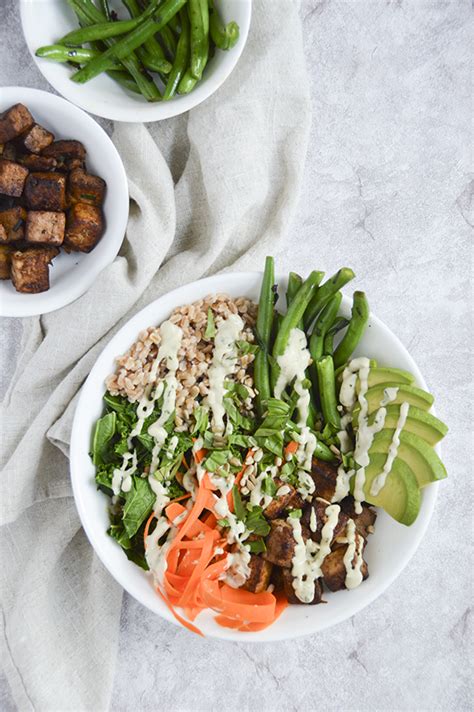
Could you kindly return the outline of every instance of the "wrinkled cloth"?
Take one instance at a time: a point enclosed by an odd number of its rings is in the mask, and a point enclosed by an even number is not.
[[[119,327],[144,305],[177,286],[224,269],[261,269],[265,254],[272,254],[287,232],[296,209],[306,153],[311,116],[308,82],[304,65],[301,28],[296,0],[260,0],[254,3],[250,35],[242,56],[232,75],[212,97],[186,115],[153,125],[116,124],[113,139],[127,171],[131,201],[130,216],[126,236],[119,256],[101,274],[89,291],[69,306],[51,314],[25,320],[21,354],[13,381],[3,404],[2,427],[1,520],[2,602],[2,659],[15,702],[21,710],[101,710],[109,707],[117,651],[122,591],[96,557],[81,528],[72,497],[67,456],[73,414],[78,391],[102,349]]]

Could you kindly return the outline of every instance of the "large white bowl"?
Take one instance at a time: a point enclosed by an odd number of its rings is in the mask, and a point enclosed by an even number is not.
[[[50,267],[50,290],[37,294],[23,294],[16,291],[10,280],[0,280],[0,316],[23,317],[42,314],[61,308],[81,296],[92,284],[103,269],[113,261],[119,250],[125,233],[129,210],[129,199],[127,179],[121,159],[113,143],[101,127],[83,111],[60,97],[44,91],[21,87],[0,88],[0,112],[14,104],[21,102],[28,107],[36,121],[55,134],[56,139],[77,139],[83,143],[87,151],[87,170],[100,176],[108,183],[103,208],[106,224],[105,232],[97,246],[88,254],[76,252],[68,254],[62,250]]]
[[[82,86],[70,80],[71,67],[34,56],[40,46],[53,44],[68,32],[78,27],[77,19],[65,0],[21,0],[21,17],[26,43],[39,69],[52,86],[67,99],[93,114],[112,120],[130,122],[150,122],[164,119],[183,113],[196,106],[213,94],[228,77],[237,63],[245,45],[249,30],[251,14],[251,0],[215,0],[224,22],[235,20],[240,27],[240,36],[236,45],[229,51],[216,50],[214,57],[208,63],[202,80],[190,94],[176,97],[167,102],[149,103],[142,97],[125,90],[106,75],[100,75]],[[109,4],[119,10],[121,20],[129,17],[120,2],[114,0]]]
[[[107,511],[108,497],[97,491],[94,479],[95,469],[89,457],[91,434],[96,420],[103,412],[104,379],[115,369],[114,358],[125,352],[136,339],[140,330],[151,325],[158,325],[167,318],[174,308],[201,298],[210,293],[227,293],[233,296],[246,296],[257,301],[262,277],[260,273],[228,273],[201,280],[179,288],[160,298],[135,315],[114,337],[102,352],[83,386],[74,419],[71,446],[71,475],[75,500],[83,526],[95,551],[115,579],[136,599],[151,610],[172,623],[177,623],[162,601],[154,591],[150,575],[128,561],[121,549],[105,532],[109,525]],[[355,614],[379,596],[403,570],[415,552],[426,530],[434,508],[439,485],[434,484],[423,490],[422,504],[418,518],[410,528],[396,522],[383,512],[379,511],[374,535],[370,537],[366,552],[370,576],[358,589],[325,594],[328,604],[315,606],[293,605],[288,607],[277,621],[268,629],[254,633],[244,633],[220,627],[214,622],[212,612],[206,611],[199,615],[195,623],[207,636],[249,642],[271,641],[292,638],[320,631],[344,620]],[[427,387],[416,364],[401,343],[383,323],[372,315],[364,337],[357,352],[375,358],[380,363],[406,369],[414,373],[419,387]],[[342,311],[350,315],[350,301],[344,297]],[[285,278],[279,278],[280,292],[285,285]]]

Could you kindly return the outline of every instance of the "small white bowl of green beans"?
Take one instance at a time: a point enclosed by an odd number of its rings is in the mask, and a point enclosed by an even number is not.
[[[52,86],[68,100],[93,114],[116,121],[149,122],[165,119],[186,112],[206,99],[216,91],[232,72],[244,48],[250,26],[251,0],[69,0],[59,3],[55,0],[44,0],[40,3],[21,0],[21,15],[24,34],[29,49],[39,69]]]

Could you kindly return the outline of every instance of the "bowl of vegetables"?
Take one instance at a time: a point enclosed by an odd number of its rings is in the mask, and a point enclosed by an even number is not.
[[[251,18],[251,0],[71,0],[61,3],[49,0],[40,3],[21,0],[21,14],[23,30],[28,47],[39,69],[52,86],[67,99],[89,112],[108,119],[129,122],[150,122],[168,118],[186,112],[212,95],[232,72],[245,46]]]

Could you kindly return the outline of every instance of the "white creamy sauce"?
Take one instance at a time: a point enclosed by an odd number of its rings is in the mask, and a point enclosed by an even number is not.
[[[355,524],[353,520],[349,518],[346,529],[346,536],[349,543],[343,559],[346,571],[345,585],[347,589],[353,589],[360,585],[363,579],[361,568],[363,562],[362,553],[364,541],[361,536],[357,534]]]
[[[316,532],[317,528],[317,522],[316,511],[314,507],[311,508],[310,519],[310,529],[313,533]]]
[[[270,505],[273,500],[273,497],[263,492],[262,488],[265,480],[269,475],[274,479],[278,473],[278,468],[275,466],[270,466],[261,471],[261,473],[256,477],[256,481],[254,486],[250,493],[250,503],[254,506],[262,506],[264,510]]]
[[[159,546],[158,542],[171,527],[166,517],[159,517],[155,528],[152,533],[147,536],[145,540],[145,557],[156,584],[163,585],[163,579],[167,566],[166,555],[173,538],[174,530],[171,530],[166,541],[163,546]]]
[[[137,456],[135,451],[131,452],[124,453],[121,468],[115,468],[113,472],[112,483],[112,488],[114,495],[119,495],[121,491],[126,492],[130,491],[132,484],[132,476],[135,472],[137,467]],[[126,465],[130,462],[129,466]]]
[[[160,517],[164,509],[170,501],[170,499],[165,488],[162,483],[157,480],[153,475],[148,475],[148,481],[150,486],[153,492],[156,496],[154,507],[154,513],[157,518]]]
[[[378,495],[385,485],[387,477],[390,473],[400,445],[400,435],[406,422],[409,410],[409,403],[403,402],[400,406],[400,412],[395,431],[394,432],[387,456],[382,472],[374,478],[371,488],[371,493],[374,497]]]
[[[397,387],[390,387],[384,389],[384,396],[380,403],[381,406],[385,406],[396,399],[398,394],[399,388]]]
[[[206,398],[206,403],[212,411],[212,419],[211,424],[213,432],[223,433],[225,429],[224,419],[225,411],[223,400],[225,393],[225,379],[234,372],[237,364],[238,350],[235,343],[244,328],[244,324],[240,316],[232,314],[227,318],[219,323],[214,340],[214,348],[212,362],[208,371],[209,383],[209,392]]]
[[[168,444],[166,452],[167,457],[170,459],[172,458],[177,446],[179,441],[178,437],[176,435],[172,436]]]
[[[292,561],[293,588],[297,597],[304,603],[310,603],[314,597],[315,580],[322,575],[321,567],[326,557],[330,552],[330,547],[333,537],[334,530],[337,524],[340,511],[339,505],[333,504],[327,507],[325,511],[327,518],[321,533],[321,541],[319,545],[310,539],[305,542],[302,535],[301,520],[290,517],[286,520],[292,526],[295,543],[294,555]]]
[[[342,464],[338,467],[336,482],[336,486],[334,494],[332,498],[332,502],[339,502],[343,499],[349,494],[350,488],[350,481],[355,472],[353,469],[346,471]]]
[[[277,357],[277,362],[280,370],[274,390],[274,396],[280,400],[286,387],[294,382],[294,390],[298,396],[296,407],[298,414],[298,425],[300,432],[297,437],[299,445],[296,457],[302,469],[300,480],[300,486],[303,495],[307,495],[314,491],[314,483],[306,475],[311,469],[313,455],[317,444],[316,436],[311,431],[307,424],[310,405],[310,391],[303,386],[306,376],[305,372],[311,362],[311,356],[307,344],[306,334],[301,330],[295,327],[290,332],[287,346],[283,354]]]

